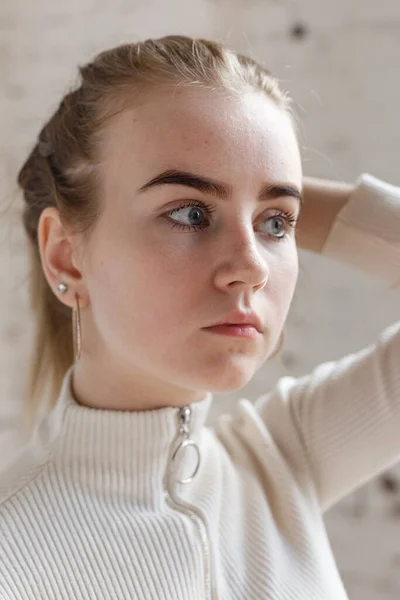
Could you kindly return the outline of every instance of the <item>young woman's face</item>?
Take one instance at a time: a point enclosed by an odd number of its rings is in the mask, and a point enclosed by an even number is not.
[[[87,338],[96,340],[97,348],[91,350],[117,359],[133,379],[137,373],[179,389],[225,391],[242,388],[275,348],[293,296],[298,273],[298,262],[293,221],[298,218],[300,206],[295,190],[301,191],[302,171],[298,147],[289,116],[262,93],[249,92],[237,98],[221,92],[188,88],[154,94],[140,105],[115,117],[106,129],[101,150],[101,179],[103,212],[87,244],[82,272],[90,302],[85,326],[95,328]],[[257,312],[265,330],[254,339],[215,334],[205,329],[235,310]],[[216,183],[201,183],[201,179]]]

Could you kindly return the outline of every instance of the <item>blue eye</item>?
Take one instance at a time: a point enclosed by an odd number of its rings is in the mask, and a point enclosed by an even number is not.
[[[201,201],[190,201],[166,213],[165,217],[172,228],[179,227],[180,229],[193,231],[204,230],[209,226],[210,219],[212,214],[215,210],[217,206],[209,206]],[[281,211],[267,218],[262,222],[273,226],[265,233],[277,241],[283,240],[287,237],[289,227],[295,228],[297,220],[293,213]],[[187,211],[186,218],[190,223],[183,223],[174,219],[170,216],[185,210]]]
[[[204,203],[200,201],[190,201],[175,209],[167,213],[167,218],[172,228],[177,226],[182,229],[197,230],[205,230],[208,226],[208,222],[216,208],[215,206],[208,206]],[[187,213],[187,217],[191,222],[188,224],[183,223],[170,219],[169,216],[187,209],[189,209]],[[204,223],[204,215],[207,215],[206,223]]]
[[[264,221],[265,223],[271,225],[269,233],[268,231],[266,232],[274,237],[281,238],[286,236],[287,232],[285,228],[285,219],[280,215],[275,215],[271,217]],[[287,223],[286,226],[287,229]]]

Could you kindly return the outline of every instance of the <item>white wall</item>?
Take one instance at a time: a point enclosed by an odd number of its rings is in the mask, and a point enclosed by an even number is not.
[[[11,415],[19,408],[23,372],[28,357],[30,334],[26,285],[25,249],[19,222],[20,199],[15,193],[15,175],[43,123],[75,77],[77,64],[87,61],[96,51],[123,41],[172,33],[204,36],[228,41],[233,47],[265,62],[294,96],[302,123],[302,140],[305,171],[309,174],[353,181],[364,170],[399,185],[400,126],[397,119],[400,102],[399,62],[400,6],[397,0],[337,0],[331,3],[326,0],[154,0],[150,2],[129,0],[40,0],[2,0],[0,9],[0,195],[3,211],[0,220],[0,403],[2,415]],[[231,407],[236,399],[245,396],[253,399],[271,386],[282,374],[303,374],[318,363],[355,350],[371,342],[382,328],[399,317],[399,298],[356,272],[301,252],[301,272],[297,292],[287,324],[285,346],[280,358],[265,366],[247,387],[235,394],[218,394],[210,419]],[[400,494],[384,495],[375,480],[331,510],[326,519],[339,567],[352,600],[393,600],[400,595]],[[3,433],[1,449],[9,448],[11,434]],[[299,24],[306,35],[295,37],[292,30]],[[391,474],[400,475],[400,469],[393,469]]]

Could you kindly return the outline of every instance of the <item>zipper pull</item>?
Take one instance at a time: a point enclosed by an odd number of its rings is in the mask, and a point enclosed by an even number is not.
[[[172,462],[172,471],[175,476],[177,468],[177,457],[179,452],[190,446],[194,448],[197,456],[197,462],[192,474],[188,477],[183,479],[177,479],[177,483],[185,484],[192,482],[199,469],[201,460],[199,447],[194,441],[190,439],[190,430],[189,426],[192,419],[192,409],[189,404],[179,409],[177,415],[179,444],[178,446],[172,455],[171,464]]]

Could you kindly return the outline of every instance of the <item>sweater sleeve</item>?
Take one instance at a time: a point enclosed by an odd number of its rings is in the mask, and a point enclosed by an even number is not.
[[[400,289],[400,188],[384,182],[368,174],[364,174],[359,179],[353,193],[336,218],[322,250],[322,255],[341,262],[385,283],[392,289]]]
[[[384,329],[372,345],[340,359],[320,364],[308,375],[298,378],[284,376],[270,392],[256,399],[254,407],[290,468],[294,471],[305,461],[322,510],[326,510],[346,495],[381,472],[394,465],[400,458],[400,321]],[[336,218],[323,250],[324,255],[343,262],[385,282],[391,288],[398,288],[400,280],[400,189],[380,181],[369,175],[363,175],[347,203]]]

